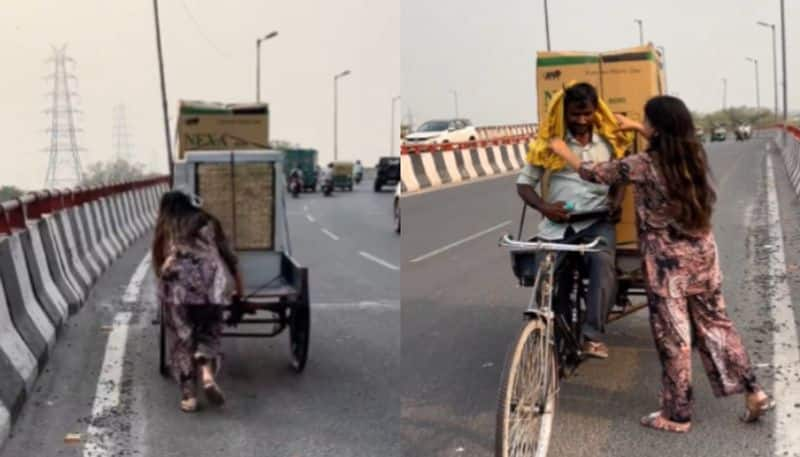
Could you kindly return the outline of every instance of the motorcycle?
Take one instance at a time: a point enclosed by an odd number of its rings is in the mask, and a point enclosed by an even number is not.
[[[297,176],[291,176],[289,184],[289,188],[290,192],[294,198],[297,198],[301,190],[302,186],[302,184],[299,177]]]
[[[354,173],[354,180],[356,184],[360,184],[360,183],[362,180],[363,176],[363,172],[362,171],[358,171]]]
[[[321,187],[322,192],[325,197],[331,196],[331,195],[333,191],[333,180],[331,179],[325,179]]]

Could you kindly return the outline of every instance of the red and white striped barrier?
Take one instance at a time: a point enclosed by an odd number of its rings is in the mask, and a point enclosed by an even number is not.
[[[401,148],[401,179],[403,192],[413,192],[425,189],[464,182],[490,176],[507,174],[521,169],[524,164],[528,143],[533,135],[526,134],[464,143],[449,143],[433,145],[406,145]]]
[[[516,124],[514,125],[492,126],[487,126],[475,127],[478,135],[478,140],[486,141],[512,137],[528,136],[531,137],[535,136],[537,131],[537,124]]]

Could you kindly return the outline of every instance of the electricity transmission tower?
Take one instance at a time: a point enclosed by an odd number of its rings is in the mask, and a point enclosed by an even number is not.
[[[130,136],[128,131],[124,104],[118,104],[112,109],[113,120],[112,133],[112,137],[114,152],[114,161],[125,160],[123,161],[132,162]]]
[[[53,80],[53,89],[48,95],[51,101],[51,108],[45,111],[50,117],[50,127],[46,130],[50,135],[50,146],[45,150],[49,152],[49,160],[44,184],[47,189],[62,186],[73,186],[82,182],[83,176],[80,154],[84,149],[78,146],[77,133],[81,130],[76,127],[75,116],[80,112],[74,107],[77,94],[74,89],[77,85],[77,78],[67,70],[67,62],[74,64],[74,60],[66,55],[66,44],[59,48],[53,47],[52,57],[46,62],[52,62],[53,72],[45,78]]]

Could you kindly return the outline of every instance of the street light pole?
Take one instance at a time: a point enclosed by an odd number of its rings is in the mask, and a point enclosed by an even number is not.
[[[458,96],[457,91],[453,90],[451,90],[452,95],[453,93],[454,98],[455,114],[455,118],[458,118],[459,116],[458,103]]]
[[[783,80],[783,121],[785,125],[788,121],[788,109],[787,86],[787,73],[786,50],[786,34],[785,9],[784,0],[781,0],[780,4],[781,10],[781,25],[782,47],[782,62],[783,70],[782,74]],[[784,128],[783,144],[786,145],[786,132]]]
[[[338,160],[338,79],[346,76],[350,74],[350,70],[346,70],[334,76],[334,161]]]
[[[748,57],[745,59],[754,63],[755,73],[756,95],[756,97],[757,109],[760,110],[760,105],[759,82],[758,59]]]
[[[174,184],[173,179],[174,173],[173,160],[170,135],[168,108],[165,80],[164,68],[159,18],[158,7],[158,0],[153,0],[156,35],[158,57],[161,92],[162,100],[162,107],[164,120],[165,136],[168,159],[169,181],[170,188]]]
[[[393,156],[395,151],[395,102],[399,101],[401,98],[400,96],[396,96],[392,98],[391,109],[391,133],[390,152],[390,156]]]
[[[640,45],[644,45],[643,32],[643,21],[640,19],[635,19],[634,22],[638,23],[639,30],[640,44]]]
[[[777,55],[776,32],[776,28],[775,24],[758,21],[757,24],[771,29],[772,39],[773,68],[773,74],[774,84],[773,88],[774,96],[774,113],[775,119],[778,119],[778,90],[777,67]]]
[[[722,106],[723,112],[727,107],[726,103],[727,95],[727,78],[722,78],[723,86],[723,97]]]
[[[548,1],[544,0],[544,7],[545,27],[546,35],[547,51],[551,51],[550,31],[549,24],[549,23]]]
[[[256,72],[256,101],[260,103],[260,79],[261,81],[260,72],[261,65],[260,62],[260,55],[261,57],[260,49],[262,41],[265,41],[269,39],[273,38],[278,35],[278,31],[274,31],[256,40],[257,67]]]

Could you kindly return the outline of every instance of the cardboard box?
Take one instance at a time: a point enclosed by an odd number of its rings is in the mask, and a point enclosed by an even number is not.
[[[539,52],[537,56],[537,75],[538,115],[540,123],[546,116],[547,106],[555,93],[571,81],[591,83],[614,112],[619,112],[637,120],[643,117],[642,109],[647,100],[653,96],[663,94],[664,85],[661,56],[655,48],[650,45],[602,53],[574,52]]]
[[[235,149],[239,150],[268,148],[269,118],[268,104],[230,104],[196,101],[180,101],[177,131],[178,143],[178,160],[184,159],[187,151],[200,150],[218,150]]]
[[[586,82],[594,86],[613,112],[620,113],[638,121],[644,118],[643,108],[648,99],[664,93],[664,80],[662,55],[651,45],[637,47],[601,53],[577,52],[538,52],[537,57],[537,89],[539,122],[546,117],[547,106],[555,92],[571,81]],[[628,187],[624,198],[622,220],[617,226],[617,243],[623,245],[636,243],[637,239],[632,188]],[[640,137],[635,144],[632,152],[637,152],[645,148],[645,143]]]

